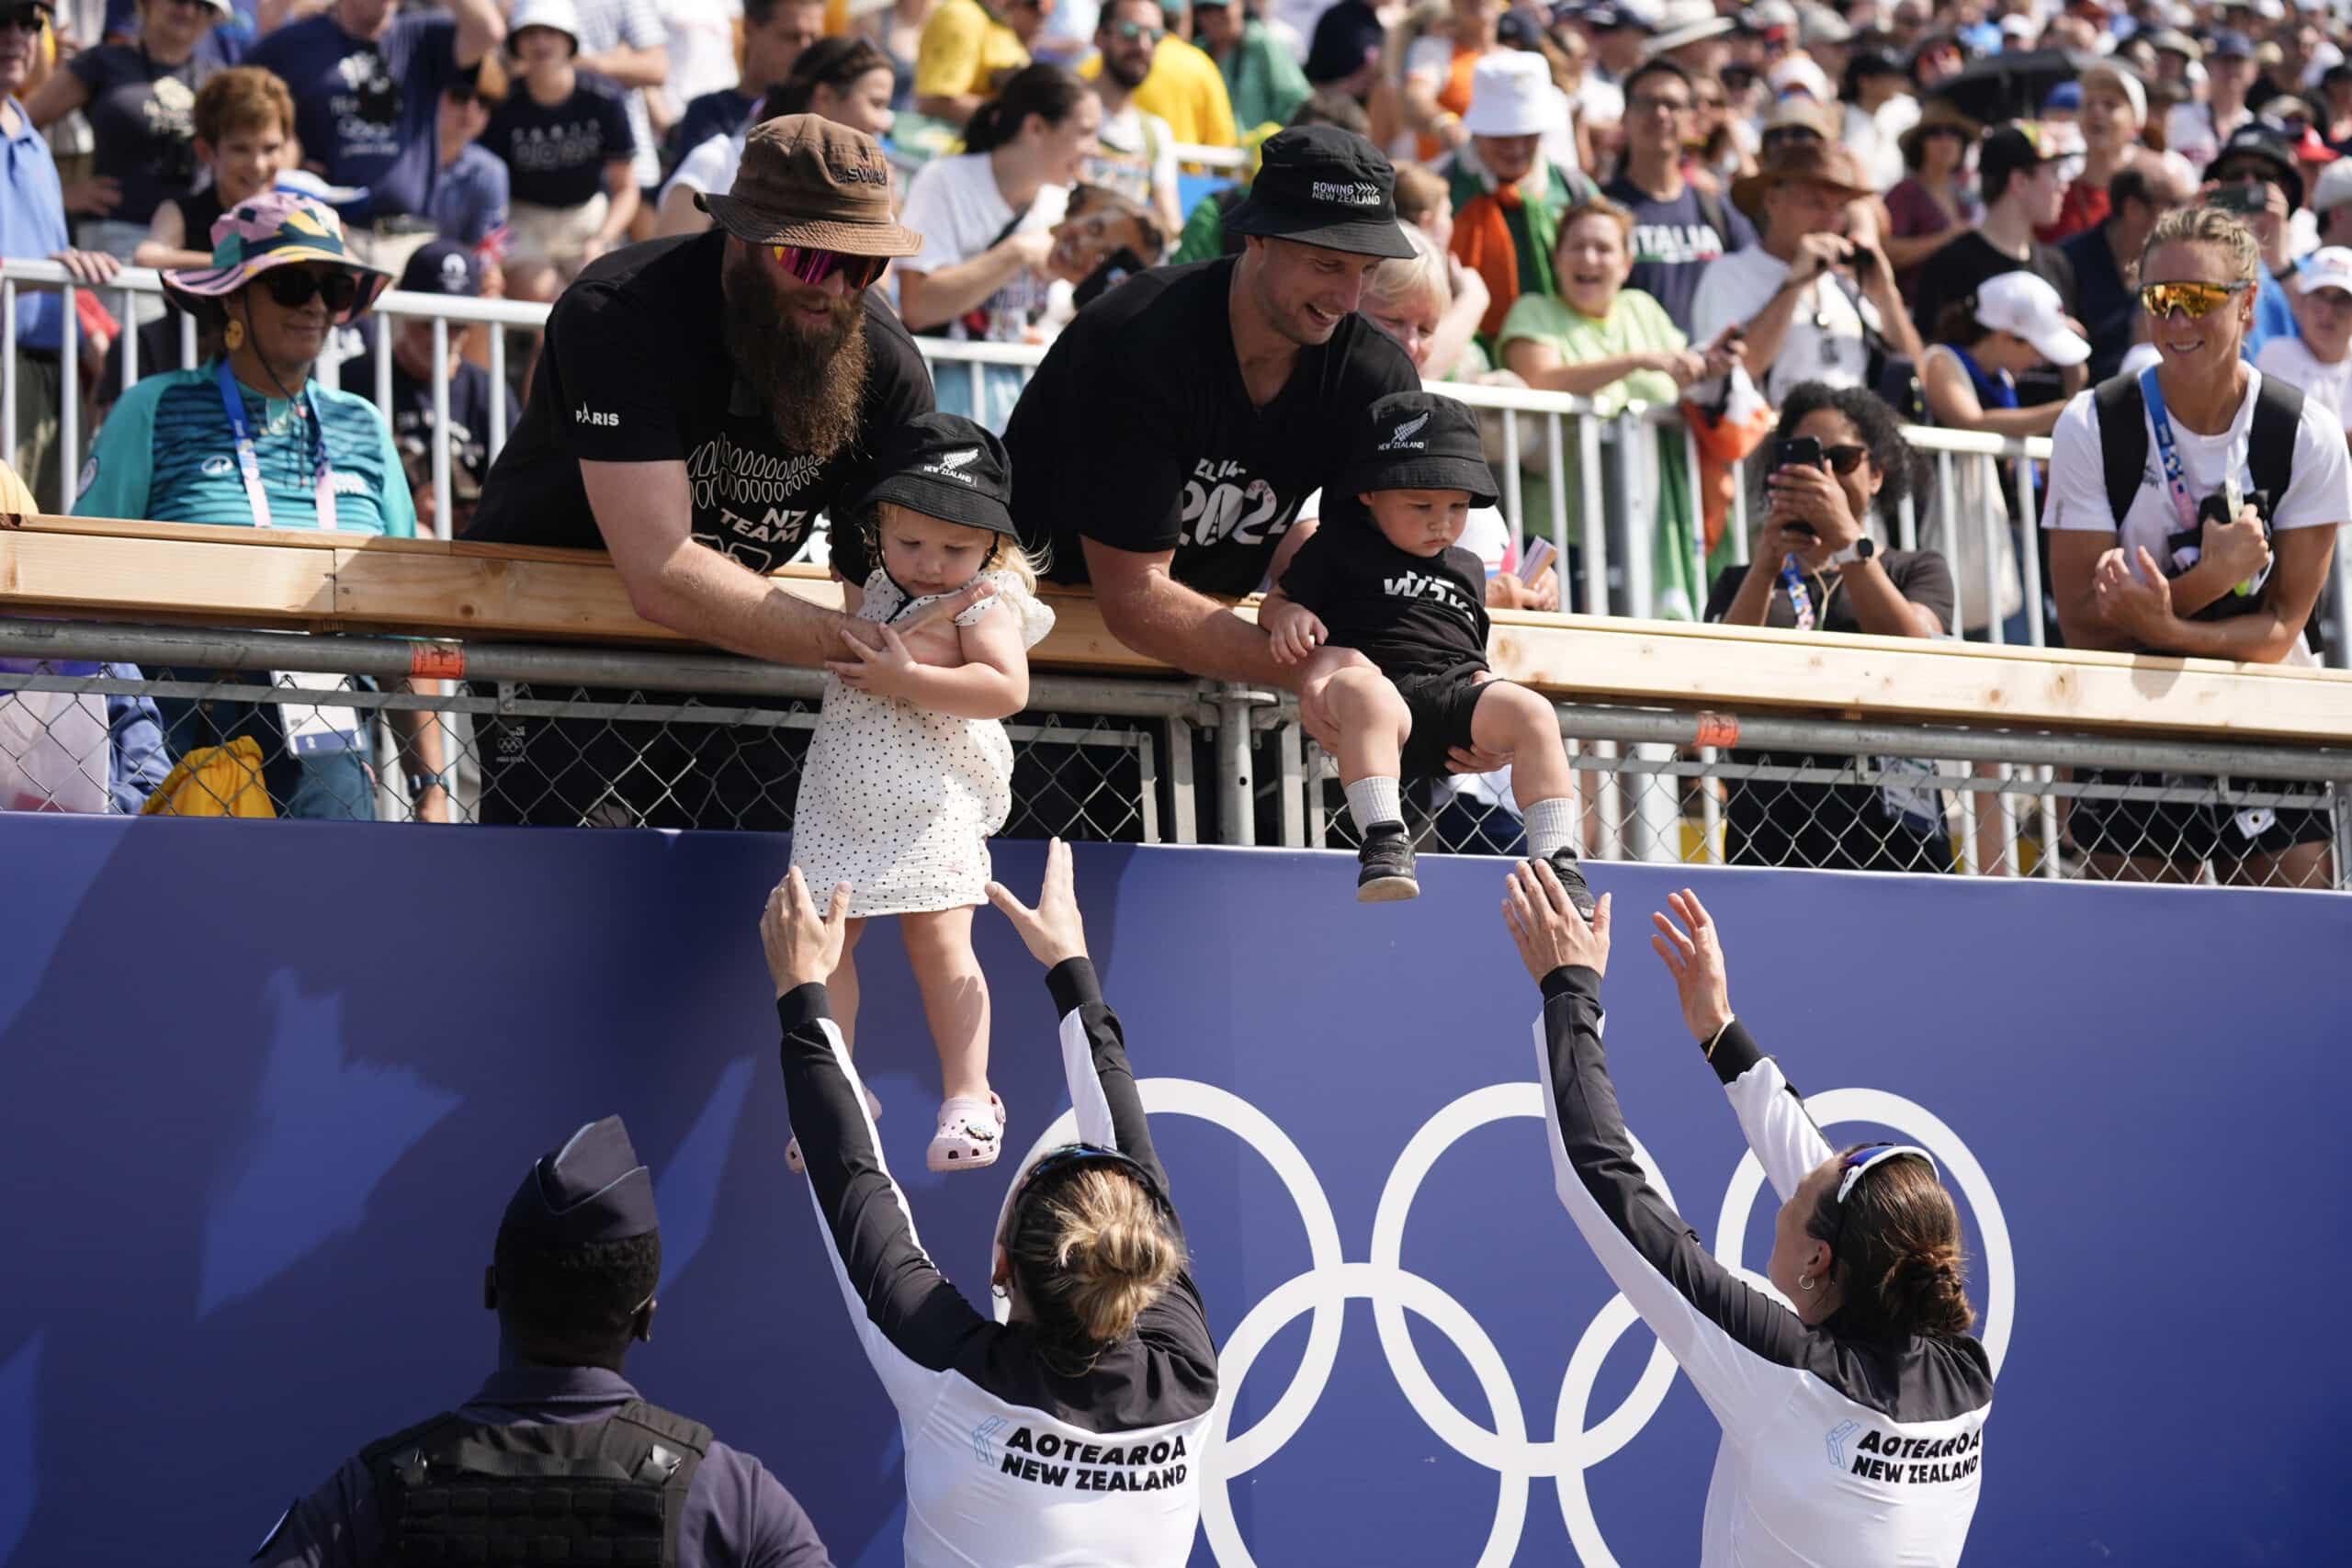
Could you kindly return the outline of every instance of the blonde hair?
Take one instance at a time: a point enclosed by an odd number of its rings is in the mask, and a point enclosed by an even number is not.
[[[996,570],[1010,574],[1023,590],[1035,593],[1045,561],[1033,557],[1015,536],[996,534],[989,555],[982,563],[981,571]],[[930,514],[902,503],[885,501],[871,508],[861,521],[870,562],[878,569],[883,563],[881,537],[887,512],[894,510],[929,518]],[[957,525],[984,532],[977,525]],[[932,518],[938,522],[953,522],[949,519]]]
[[[2238,282],[2256,282],[2262,264],[2259,243],[2249,226],[2233,214],[2209,205],[2172,210],[2160,217],[2144,243],[2141,256],[2141,276],[2146,279],[2149,261],[2159,247],[2174,244],[2211,244],[2230,253]]]
[[[1037,1314],[1041,1328],[1095,1354],[1128,1336],[1140,1314],[1159,1300],[1183,1267],[1183,1248],[1152,1197],[1132,1175],[1115,1168],[1083,1165],[1023,1204],[1027,1212],[1007,1241],[1007,1254],[1023,1296]]]
[[[1437,294],[1441,312],[1451,301],[1451,289],[1444,256],[1433,240],[1417,227],[1406,226],[1401,230],[1413,253],[1408,257],[1383,260],[1363,290],[1367,301],[1385,305],[1401,302],[1426,289]]]

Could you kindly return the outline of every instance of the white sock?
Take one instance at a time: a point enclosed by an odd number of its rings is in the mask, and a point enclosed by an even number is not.
[[[1344,786],[1350,812],[1360,834],[1368,835],[1375,827],[1403,825],[1399,780],[1395,777],[1371,776]]]
[[[1547,860],[1555,850],[1573,847],[1576,838],[1576,807],[1572,796],[1561,796],[1536,801],[1525,808],[1523,820],[1532,859]]]

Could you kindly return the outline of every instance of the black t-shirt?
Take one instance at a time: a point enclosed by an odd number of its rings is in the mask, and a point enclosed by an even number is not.
[[[217,186],[209,186],[201,191],[187,193],[173,197],[181,214],[184,227],[183,248],[209,254],[213,248],[211,231],[224,212]]]
[[[200,55],[174,66],[155,62],[138,45],[104,45],[72,57],[65,65],[89,92],[84,112],[91,126],[94,142],[93,173],[119,181],[121,198],[107,219],[146,224],[162,200],[184,197],[197,176],[192,114],[197,89],[221,67]]]
[[[1965,299],[1985,281],[2002,274],[2022,270],[2039,275],[2056,288],[2068,315],[2076,315],[2078,301],[2073,265],[2053,246],[2033,240],[2024,261],[1998,248],[1973,230],[1941,247],[1920,267],[1913,298],[1913,316],[1923,340],[1934,343],[1939,316],[1944,305]]]
[[[510,167],[510,197],[514,204],[556,209],[579,208],[605,189],[605,165],[632,159],[635,144],[627,108],[619,91],[601,78],[582,73],[571,96],[556,106],[540,104],[519,80],[492,118],[480,142]]]
[[[1333,646],[1358,649],[1390,676],[1436,673],[1485,663],[1489,621],[1485,604],[1486,572],[1477,556],[1455,545],[1433,557],[1417,555],[1395,546],[1365,514],[1348,521],[1323,523],[1284,567],[1282,592],[1321,618]]]
[[[452,432],[451,457],[454,467],[479,482],[487,474],[492,422],[492,379],[485,367],[461,359],[449,384],[448,400]],[[402,457],[430,455],[429,434],[435,421],[433,389],[429,380],[412,375],[395,357],[391,374],[392,403],[386,412]],[[372,400],[376,394],[373,354],[363,354],[345,362],[340,370],[342,388]],[[505,411],[508,434],[513,432],[521,402],[510,392]]]
[[[579,472],[580,460],[620,462],[683,461],[686,466],[695,539],[760,572],[785,563],[805,544],[820,515],[840,499],[855,499],[870,482],[884,433],[934,407],[929,375],[902,323],[872,290],[865,298],[868,365],[858,437],[826,460],[784,448],[757,394],[739,386],[725,344],[727,312],[719,276],[726,234],[716,231],[632,245],[593,263],[553,307],[532,392],[514,435],[493,465],[467,538],[597,549],[604,545]],[[847,580],[862,582],[868,567],[854,530],[836,530],[832,558]]]
[[[1373,401],[1390,392],[1419,389],[1419,373],[1396,342],[1361,315],[1350,314],[1324,344],[1301,350],[1287,383],[1267,407],[1253,410],[1234,350],[1227,300],[1236,261],[1225,259],[1148,271],[1125,281],[1080,312],[1057,338],[1017,405],[1003,436],[1012,462],[1015,517],[1025,544],[1052,550],[1049,576],[1069,583],[1087,581],[1082,537],[1142,555],[1172,550],[1174,579],[1204,592],[1238,596],[1256,590],[1302,502],[1318,488],[1327,489],[1326,519],[1363,512],[1334,482]]]
[[[1877,559],[1904,597],[1932,611],[1948,633],[1956,616],[1956,591],[1949,565],[1939,551],[1881,550]],[[1857,635],[1862,630],[1840,573],[1834,568],[1821,573],[1804,573],[1804,583],[1816,618],[1815,630]],[[1734,602],[1749,567],[1736,565],[1725,569],[1714,581],[1703,618],[1711,622],[1720,621]],[[1776,583],[1768,610],[1767,626],[1793,630],[1798,623],[1785,587]],[[1777,563],[1768,563],[1767,570],[1779,570]]]
[[[2088,362],[2090,381],[2095,385],[2115,375],[2134,340],[2140,306],[2136,291],[2129,287],[2111,247],[2108,224],[2102,222],[2060,242],[2059,248],[2074,273],[2077,288],[2077,318],[2085,324],[2092,352]]]

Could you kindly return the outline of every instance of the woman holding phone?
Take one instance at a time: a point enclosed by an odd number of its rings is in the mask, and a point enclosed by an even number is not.
[[[1055,840],[1035,909],[992,882],[987,891],[1046,968],[1080,1142],[1041,1153],[1016,1177],[998,1223],[993,1279],[1006,1321],[983,1316],[940,1272],[917,1239],[909,1201],[885,1165],[854,1064],[830,1014],[825,981],[841,959],[851,888],[842,884],[820,916],[797,867],[771,896],[761,928],[784,1029],[782,1055],[789,1111],[828,1251],[860,1341],[900,1416],[908,1499],[902,1553],[909,1568],[1012,1568],[1082,1562],[1110,1568],[1180,1568],[1191,1552],[1199,1509],[1202,1447],[1217,1392],[1216,1349],[1115,1016],[1102,1000],[1074,896],[1069,848]]]
[[[1704,618],[1730,625],[1922,638],[1949,635],[1955,606],[1954,581],[1941,554],[1885,548],[1876,519],[1901,501],[1917,462],[1892,410],[1868,390],[1808,382],[1794,388],[1784,403],[1769,455],[1766,511],[1752,565],[1728,567],[1714,581]],[[1734,780],[1725,784],[1726,858],[1734,863],[1843,869],[1944,871],[1951,866],[1939,792],[1909,773],[1876,785]],[[1739,750],[1731,760],[1787,767],[1848,768],[1853,759]]]
[[[1532,863],[1510,874],[1502,909],[1523,963],[1544,997],[1535,1037],[1556,1193],[1604,1269],[1696,1386],[1724,1430],[1701,1529],[1701,1568],[1958,1564],[1979,1496],[1984,1429],[1994,1390],[1990,1356],[1973,1336],[1958,1211],[1928,1152],[1912,1145],[1864,1145],[1833,1151],[1786,1078],[1731,1010],[1721,946],[1708,912],[1688,890],[1671,899],[1676,918],[1657,914],[1654,945],[1675,978],[1683,1015],[1781,1201],[1763,1292],[1720,1262],[1647,1180],[1617,1102],[1602,1043],[1600,992],[1610,953],[1612,901],[1605,896],[1588,927],[1545,864]]]

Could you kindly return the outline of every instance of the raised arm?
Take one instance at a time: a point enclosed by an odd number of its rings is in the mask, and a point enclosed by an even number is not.
[[[992,882],[986,888],[990,900],[1012,923],[1031,953],[1047,969],[1046,983],[1060,1018],[1058,1032],[1067,1080],[1081,1141],[1118,1149],[1144,1167],[1167,1193],[1168,1177],[1154,1150],[1147,1116],[1129,1065],[1119,1019],[1102,998],[1099,980],[1086,951],[1082,919],[1075,899],[1070,850],[1063,840],[1052,840],[1037,907],[1023,906],[1003,885]]]
[[[776,989],[787,1102],[818,1216],[831,1239],[829,1256],[867,1354],[896,1404],[903,1409],[922,1404],[935,1386],[933,1375],[948,1368],[974,1337],[996,1331],[935,1268],[920,1243],[906,1198],[887,1168],[849,1051],[831,1016],[825,979],[839,963],[851,894],[847,883],[833,889],[828,912],[820,917],[797,867],[771,895],[762,921],[762,939]]]
[[[1651,917],[1658,931],[1651,942],[1675,980],[1684,1018],[1724,1088],[1748,1142],[1776,1192],[1784,1201],[1792,1196],[1804,1177],[1832,1154],[1831,1148],[1775,1061],[1764,1055],[1729,1005],[1726,968],[1718,929],[1694,893],[1688,889],[1668,896],[1677,919],[1660,912]]]
[[[1588,928],[1548,866],[1531,862],[1513,872],[1503,908],[1523,961],[1542,987],[1545,1005],[1534,1032],[1557,1195],[1606,1271],[1687,1373],[1729,1434],[1742,1435],[1787,1400],[1810,1338],[1795,1314],[1730,1272],[1646,1180],[1618,1107],[1603,1049],[1600,991],[1608,956],[1611,914],[1606,896]]]

